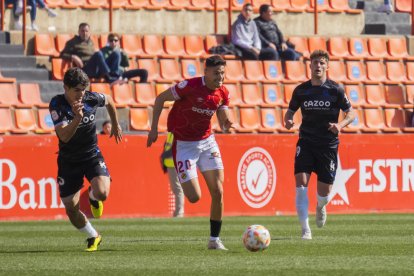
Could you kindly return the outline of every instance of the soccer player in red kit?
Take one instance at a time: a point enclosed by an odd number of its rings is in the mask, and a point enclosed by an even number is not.
[[[212,199],[210,215],[210,239],[208,243],[208,249],[227,250],[219,237],[222,223],[223,203],[223,193],[224,169],[219,149],[214,136],[211,132],[211,119],[216,111],[221,129],[226,132],[233,126],[229,119],[228,109],[229,101],[229,92],[223,85],[226,61],[220,56],[216,55],[206,58],[204,76],[185,80],[161,93],[155,100],[152,123],[147,142],[148,147],[157,140],[159,118],[165,101],[175,101],[168,117],[168,131],[174,133],[173,154],[176,170],[185,195],[191,203],[197,202],[201,197],[201,192],[197,175],[197,167],[199,168],[207,184]]]

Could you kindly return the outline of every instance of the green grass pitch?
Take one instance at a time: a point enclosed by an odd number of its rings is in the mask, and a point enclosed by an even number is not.
[[[209,229],[208,218],[158,219],[112,219],[92,220],[93,224],[103,236],[103,242],[98,252],[89,253],[83,251],[86,245],[84,236],[73,228],[68,221],[0,222],[0,275],[7,275],[104,275],[239,275],[414,275],[414,214],[372,214],[368,215],[329,215],[327,225],[322,229],[316,228],[313,215],[310,220],[313,233],[313,241],[301,241],[299,225],[296,216],[258,217],[224,217],[221,237],[225,245],[230,250],[226,252],[206,250]],[[270,246],[266,251],[256,253],[248,252],[242,245],[241,236],[247,226],[253,224],[261,224],[268,228],[272,237]]]

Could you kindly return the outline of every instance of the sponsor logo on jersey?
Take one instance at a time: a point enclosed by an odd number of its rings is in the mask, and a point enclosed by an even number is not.
[[[214,115],[215,110],[206,109],[198,108],[194,106],[192,107],[192,111],[196,112],[200,114],[204,114],[211,117],[212,116]]]
[[[314,100],[310,100],[308,101],[304,101],[304,107],[314,107],[323,108],[327,108],[331,106],[331,102],[330,101]]]
[[[62,177],[58,177],[57,179],[57,183],[61,186],[63,186],[65,182],[63,178]]]
[[[187,178],[187,174],[186,173],[182,173],[181,175],[181,179],[185,180]]]
[[[248,150],[242,157],[239,163],[237,176],[238,188],[242,198],[246,204],[253,208],[260,208],[268,204],[271,199],[272,199],[275,192],[276,184],[276,169],[271,155],[264,149],[259,147],[255,147]]]
[[[185,88],[188,83],[188,81],[184,80],[185,81],[181,81],[181,82],[177,84],[177,87],[181,89]]]

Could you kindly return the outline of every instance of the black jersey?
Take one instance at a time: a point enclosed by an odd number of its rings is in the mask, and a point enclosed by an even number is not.
[[[59,139],[59,157],[63,158],[69,161],[84,161],[96,157],[99,150],[97,143],[95,115],[97,108],[105,106],[105,95],[98,93],[86,91],[82,100],[83,106],[83,117],[73,137],[66,143],[65,143]],[[57,126],[65,123],[68,124],[72,121],[75,115],[72,111],[72,109],[63,94],[52,97],[49,105],[49,109],[54,125]]]
[[[329,123],[337,123],[339,115],[340,109],[346,112],[350,110],[351,105],[342,87],[335,82],[328,79],[320,86],[313,86],[310,80],[301,84],[295,88],[289,106],[289,110],[295,112],[301,107],[302,119],[299,136],[302,140],[314,146],[326,146],[335,147],[339,144],[338,135],[328,130],[329,126]]]

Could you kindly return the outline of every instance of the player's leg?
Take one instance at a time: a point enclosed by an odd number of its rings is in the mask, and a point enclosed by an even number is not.
[[[175,217],[183,217],[184,213],[184,193],[176,172],[174,167],[167,167],[170,185],[171,190],[174,194],[175,198],[175,209],[173,215]]]
[[[309,203],[308,196],[308,185],[310,178],[314,165],[314,159],[309,149],[309,147],[299,141],[297,145],[295,159],[295,169],[296,199],[296,208],[298,217],[301,225],[302,235],[302,239],[307,240],[312,239],[311,230],[309,225],[308,210]]]

